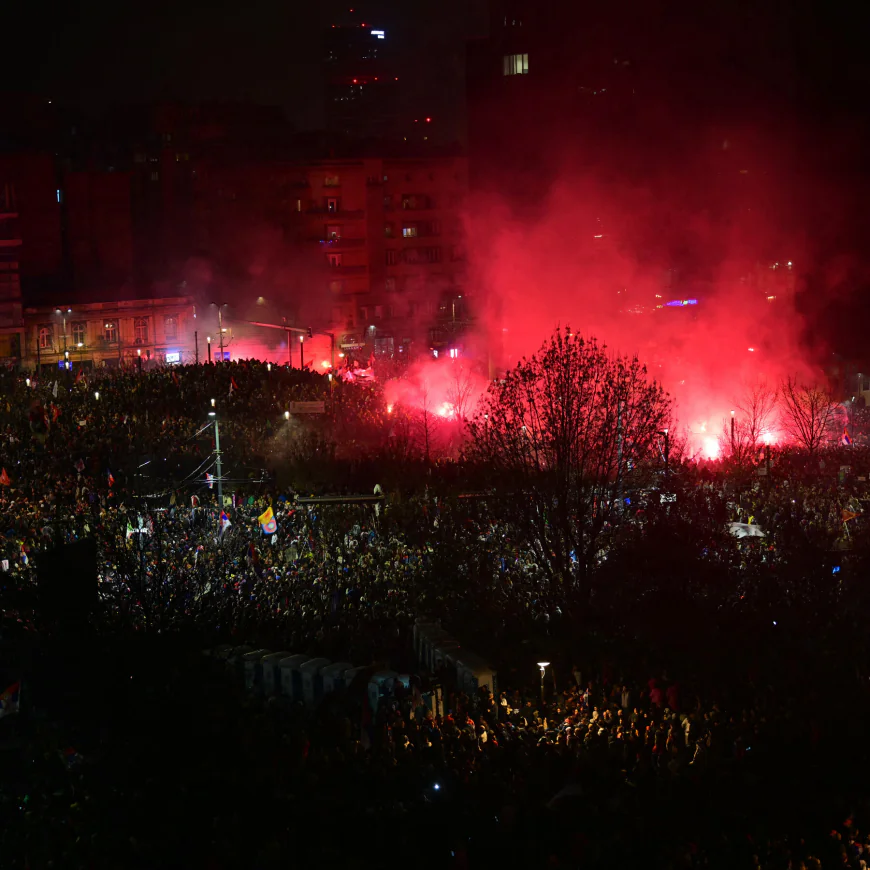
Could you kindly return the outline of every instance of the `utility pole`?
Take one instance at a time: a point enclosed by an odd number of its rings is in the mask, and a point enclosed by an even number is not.
[[[623,442],[622,417],[622,411],[623,403],[621,399],[618,401],[617,416],[617,488],[619,504],[619,513],[622,514],[624,505],[623,499],[622,478]]]
[[[219,329],[219,335],[220,357],[220,361],[223,362],[224,360],[224,353],[222,317],[222,305],[218,305]]]
[[[195,346],[195,364],[197,365],[199,364],[198,341],[198,331],[195,330],[194,334]]]
[[[303,370],[304,368],[304,335],[300,334],[299,338],[300,342],[300,369]]]
[[[217,485],[219,508],[223,509],[222,474],[222,464],[220,444],[219,423],[217,416],[215,416],[214,424],[215,438],[215,451],[217,479]]]
[[[735,411],[732,409],[730,413],[731,414],[730,431],[731,451],[732,457],[735,452]]]

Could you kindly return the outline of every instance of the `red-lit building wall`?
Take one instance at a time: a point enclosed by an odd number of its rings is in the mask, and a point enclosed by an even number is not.
[[[72,172],[65,175],[63,192],[67,217],[67,237],[70,260],[76,288],[84,288],[97,284],[122,283],[130,278],[133,270],[133,243],[130,174],[121,172]]]

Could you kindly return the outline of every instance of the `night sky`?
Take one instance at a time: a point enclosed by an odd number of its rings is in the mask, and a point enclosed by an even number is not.
[[[14,38],[4,40],[2,90],[27,90],[54,96],[61,102],[98,110],[106,105],[159,99],[251,101],[282,106],[301,130],[322,127],[321,33],[349,4],[268,0],[248,0],[244,3],[206,0],[111,3],[83,0],[47,9],[38,3],[23,3],[4,9],[4,18],[11,12],[11,26],[3,29]],[[428,113],[456,112],[462,102],[464,44],[474,4],[460,0],[421,0],[412,4],[391,0],[363,5],[367,15],[406,48],[412,85]]]

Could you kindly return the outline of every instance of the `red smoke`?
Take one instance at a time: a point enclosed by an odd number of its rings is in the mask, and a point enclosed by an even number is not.
[[[534,217],[518,218],[496,198],[476,202],[468,233],[479,242],[472,250],[472,283],[480,288],[481,327],[502,368],[514,366],[522,356],[534,352],[558,324],[585,335],[594,335],[617,353],[638,356],[676,399],[679,427],[688,431],[694,449],[711,454],[724,421],[749,384],[763,379],[774,385],[791,372],[813,380],[801,339],[803,323],[795,308],[794,289],[802,265],[797,252],[774,231],[754,232],[752,243],[746,241],[742,200],[726,202],[717,220],[678,201],[662,203],[650,190],[563,180],[542,196],[542,206]],[[696,304],[667,306],[670,301],[697,300]],[[669,269],[674,262],[684,263],[682,275]]]

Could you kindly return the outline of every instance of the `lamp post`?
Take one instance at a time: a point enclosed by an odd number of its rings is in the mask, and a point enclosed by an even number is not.
[[[220,446],[219,423],[215,409],[208,412],[209,416],[214,418],[215,445],[215,449],[214,453],[216,462],[217,484],[217,493],[219,508],[223,509],[222,476],[222,459]],[[215,400],[211,398],[211,407],[215,408]]]
[[[212,302],[211,304],[217,306],[219,327],[219,341],[220,361],[224,362],[224,331],[222,317],[222,311],[223,307],[226,307],[227,303],[218,303]]]
[[[142,373],[142,367],[141,348],[137,348],[137,361],[138,371],[141,376]]]
[[[665,475],[666,481],[669,477],[669,428],[665,428],[659,433],[663,436],[664,444],[664,452],[663,450],[664,460]]]
[[[541,681],[541,702],[543,706],[545,703],[545,688],[544,681],[545,677],[546,669],[551,663],[547,661],[539,661],[537,665],[540,671]]]
[[[733,409],[730,412],[731,416],[730,427],[730,431],[731,451],[732,457],[735,451],[735,412]]]
[[[211,364],[212,360],[211,344],[212,340],[210,334],[207,338],[207,349],[208,363]]]
[[[305,338],[304,334],[299,334],[300,348],[300,369],[304,369],[304,338]]]

